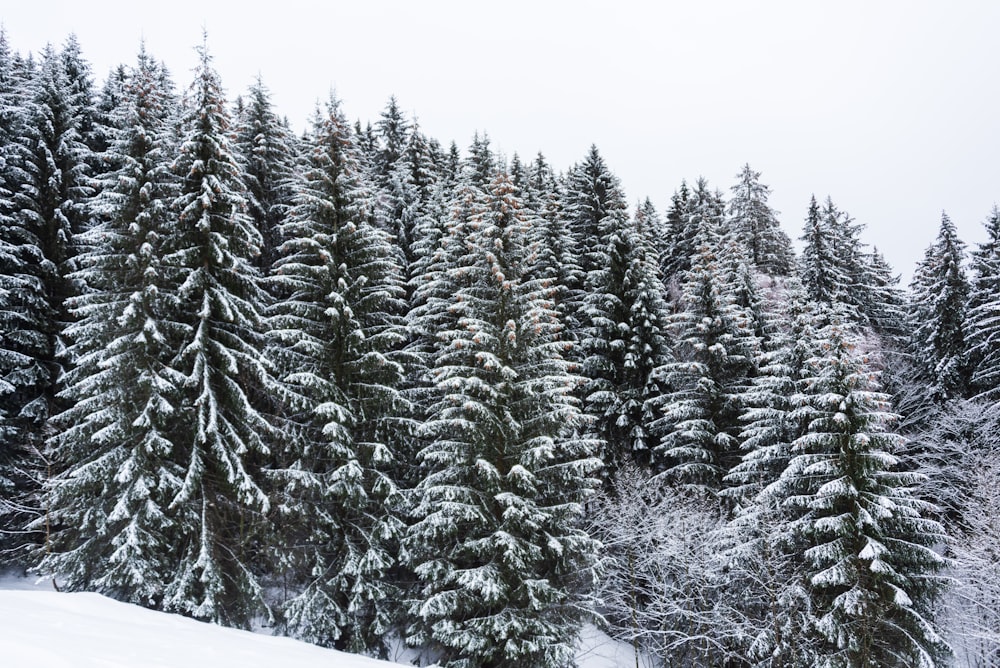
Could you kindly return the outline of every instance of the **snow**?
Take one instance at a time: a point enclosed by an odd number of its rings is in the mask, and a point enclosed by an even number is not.
[[[301,668],[384,668],[393,664],[322,648],[294,640],[221,627],[175,615],[157,612],[89,593],[61,593],[31,586],[31,580],[10,580],[0,580],[0,645],[3,649],[3,665],[9,668],[36,667],[57,668],[187,668],[210,666],[214,668],[272,668],[277,665]]]
[[[56,592],[50,582],[0,575],[0,644],[5,668],[41,667],[46,668],[194,668],[201,666],[216,668],[272,668],[276,666],[294,666],[298,668],[385,668],[401,665],[323,648],[292,639],[227,628],[112,600],[98,594]],[[614,668],[637,665],[635,652],[631,646],[613,641],[591,624],[583,629],[577,655],[579,668]],[[414,656],[411,651],[392,652],[403,663]],[[638,668],[650,668],[654,664],[641,655]]]

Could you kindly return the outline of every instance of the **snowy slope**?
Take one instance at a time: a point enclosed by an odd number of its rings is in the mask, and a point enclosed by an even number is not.
[[[97,594],[55,592],[49,583],[36,584],[24,578],[0,577],[0,664],[5,668],[276,668],[287,666],[298,668],[388,668],[399,665],[317,647],[291,639],[230,629],[115,601]],[[615,668],[637,665],[634,650],[629,646],[611,640],[591,625],[583,632],[577,657],[580,668]],[[650,665],[643,659],[640,668]]]
[[[273,668],[288,666],[299,668],[387,668],[393,664],[321,648],[287,638],[269,636],[216,626],[115,601],[96,594],[30,590],[0,590],[0,663],[6,668]]]

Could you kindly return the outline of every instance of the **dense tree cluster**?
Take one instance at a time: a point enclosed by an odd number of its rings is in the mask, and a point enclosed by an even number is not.
[[[318,107],[307,131],[298,137],[276,111],[261,80],[231,103],[203,45],[192,83],[181,96],[165,66],[142,49],[133,65],[115,68],[99,91],[75,38],[24,59],[0,36],[0,564],[54,576],[66,586],[240,628],[262,623],[309,642],[380,656],[398,638],[447,668],[573,666],[574,643],[584,623],[602,621],[611,634],[670,666],[944,666],[952,657],[987,666],[1000,657],[996,547],[997,398],[1000,393],[1000,215],[994,210],[970,262],[947,214],[905,294],[879,252],[860,241],[863,228],[829,199],[808,203],[797,257],[758,172],[745,164],[727,196],[701,179],[679,185],[662,217],[649,199],[630,211],[621,186],[596,147],[561,174],[540,154],[530,162],[496,155],[484,133],[464,153],[425,135],[392,98],[375,124],[350,123],[336,97]]]

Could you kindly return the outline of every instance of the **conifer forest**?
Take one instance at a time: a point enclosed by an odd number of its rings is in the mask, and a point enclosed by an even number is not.
[[[824,185],[780,226],[760,172],[734,164],[732,183],[678,182],[666,208],[627,202],[620,182],[594,145],[573,165],[550,165],[544,156],[500,156],[481,133],[464,148],[429,137],[392,97],[378,119],[355,121],[332,94],[318,106],[304,134],[290,128],[261,80],[230,96],[202,45],[199,67],[181,83],[146,49],[99,82],[74,36],[30,57],[16,52],[0,34],[0,567],[54,579],[63,590],[98,592],[116,599],[228,626],[259,629],[382,658],[391,642],[404,643],[441,668],[570,668],[581,626],[591,623],[665,667],[873,667],[1000,666],[1000,209],[983,212],[987,241],[968,248],[945,213],[907,287]]]

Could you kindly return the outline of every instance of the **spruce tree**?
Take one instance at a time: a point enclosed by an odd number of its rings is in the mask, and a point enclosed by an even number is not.
[[[792,443],[793,457],[779,479],[767,491],[796,514],[787,525],[790,533],[803,541],[806,583],[810,593],[820,644],[817,666],[937,666],[948,650],[931,621],[934,599],[943,584],[935,575],[944,562],[931,548],[944,540],[943,527],[926,516],[934,509],[916,498],[912,489],[920,477],[902,470],[897,455],[904,440],[889,430],[897,417],[889,413],[889,397],[879,391],[875,373],[841,323],[835,321],[819,331],[819,353],[812,359],[804,390],[795,400],[808,424],[806,433]]]
[[[220,81],[204,45],[199,50],[200,62],[186,97],[181,123],[181,143],[171,171],[179,178],[179,191],[171,206],[175,221],[171,234],[164,241],[165,291],[176,299],[176,306],[163,317],[183,328],[182,337],[175,342],[173,368],[185,377],[180,407],[173,422],[174,460],[182,466],[180,487],[168,506],[177,518],[179,533],[172,537],[179,549],[178,562],[164,596],[164,609],[244,628],[256,614],[269,613],[258,574],[270,503],[262,486],[261,468],[269,452],[271,428],[252,400],[265,392],[271,380],[262,362],[263,326],[260,313],[266,297],[252,259],[260,252],[262,240],[247,212],[246,188],[231,140],[231,123]]]
[[[13,561],[24,543],[23,530],[31,518],[31,505],[24,503],[23,493],[33,488],[27,465],[31,454],[19,441],[16,426],[19,409],[17,393],[19,387],[31,379],[22,375],[22,367],[31,360],[23,354],[26,340],[18,341],[21,327],[30,315],[21,304],[22,296],[35,290],[37,284],[22,246],[22,235],[15,196],[27,176],[23,168],[26,147],[19,139],[24,133],[28,73],[10,48],[5,31],[0,27],[0,332],[0,469],[0,562]]]
[[[176,564],[177,517],[168,507],[179,489],[184,467],[176,458],[171,433],[185,378],[170,366],[181,325],[162,320],[176,296],[165,293],[161,253],[170,222],[168,210],[176,188],[167,168],[173,150],[171,122],[174,114],[172,90],[163,88],[160,68],[143,50],[122,88],[124,98],[114,120],[119,129],[107,153],[120,168],[106,178],[95,208],[103,223],[84,234],[87,250],[78,257],[79,269],[70,277],[88,286],[88,292],[67,301],[76,320],[66,331],[74,364],[67,375],[62,396],[69,406],[51,421],[60,431],[49,442],[51,457],[61,472],[49,485],[50,513],[57,530],[40,569],[58,575],[69,590],[95,590],[126,601],[159,608]]]
[[[286,573],[295,594],[283,607],[282,627],[294,636],[320,644],[383,654],[382,640],[394,620],[390,607],[399,595],[387,582],[401,531],[396,484],[390,475],[394,457],[388,419],[399,413],[403,368],[392,358],[403,342],[398,320],[403,308],[402,272],[386,234],[373,226],[357,150],[349,127],[336,100],[329,101],[325,114],[316,118],[306,142],[306,168],[283,232],[286,239],[276,264],[274,281],[279,297],[270,319],[280,371],[297,399],[292,402],[301,431],[272,473],[279,498],[281,540],[275,548],[281,572]]]
[[[663,434],[657,455],[663,459],[669,477],[712,493],[721,490],[723,476],[739,461],[740,416],[743,409],[740,399],[754,373],[759,342],[753,334],[746,310],[737,304],[732,286],[725,278],[726,244],[715,227],[706,221],[700,229],[696,253],[683,285],[683,310],[670,318],[676,344],[675,360],[663,369],[671,390],[661,398],[662,419],[656,427]]]
[[[243,168],[243,174],[248,193],[249,212],[262,239],[262,250],[253,263],[263,274],[267,273],[277,256],[277,248],[281,242],[279,228],[291,203],[293,176],[295,172],[298,151],[296,139],[286,124],[274,111],[269,92],[259,77],[249,90],[242,110],[235,119],[236,128],[234,146]]]
[[[596,544],[580,527],[583,505],[596,485],[594,444],[577,437],[582,420],[571,393],[578,382],[563,359],[568,347],[542,281],[524,277],[527,229],[509,177],[496,178],[485,207],[474,210],[467,225],[452,227],[463,254],[440,278],[455,289],[443,306],[450,314],[448,328],[440,331],[432,372],[435,398],[423,430],[430,443],[420,454],[427,472],[417,489],[414,523],[405,547],[421,585],[413,606],[409,642],[432,649],[447,668],[526,666],[554,667],[571,664],[574,639],[591,606],[587,588],[595,566]]]
[[[577,248],[562,209],[564,198],[563,185],[540,152],[528,169],[527,182],[525,189],[525,207],[535,216],[530,225],[533,247],[535,251],[528,272],[532,277],[551,280],[551,297],[561,321],[565,327],[564,336],[576,342],[580,333],[579,316],[575,309],[575,303],[571,298],[571,286],[582,286],[584,281]]]
[[[969,293],[969,285],[964,268],[964,243],[957,237],[957,229],[944,212],[938,236],[915,271],[911,284],[911,302],[909,314],[910,347],[920,378],[930,386],[930,396],[937,401],[945,401],[963,396],[967,390],[969,373],[965,337],[965,311]]]
[[[605,268],[593,270],[588,277],[584,307],[585,325],[581,339],[581,347],[584,354],[583,373],[588,382],[585,391],[585,410],[595,418],[596,437],[605,443],[604,462],[610,474],[631,457],[644,465],[650,464],[657,439],[650,427],[658,418],[662,395],[666,388],[661,375],[665,365],[672,361],[667,335],[669,315],[653,253],[632,221],[615,216],[606,218],[601,243],[606,244],[607,262]]]
[[[843,273],[844,269],[838,261],[830,227],[831,220],[829,212],[833,209],[832,201],[828,199],[826,212],[822,214],[814,194],[811,198],[801,240],[804,244],[800,262],[800,276],[811,300],[828,304],[844,300],[849,280]]]
[[[771,189],[759,181],[760,173],[752,170],[747,163],[737,177],[739,182],[731,188],[732,196],[728,205],[728,215],[731,232],[746,251],[751,264],[765,273],[773,275],[786,275],[791,272],[794,256],[789,238],[781,229],[774,210],[766,203]]]
[[[821,210],[813,196],[810,204],[801,239],[804,243],[800,264],[800,275],[809,297],[815,301],[838,306],[857,324],[871,329],[891,341],[901,336],[903,314],[903,298],[897,287],[898,280],[877,249],[869,250],[860,238],[865,226],[856,223],[847,213],[840,211],[828,196]]]
[[[5,175],[10,193],[2,233],[2,308],[3,350],[0,373],[6,384],[0,403],[0,411],[7,415],[8,436],[6,448],[15,476],[10,530],[20,535],[22,546],[45,541],[49,526],[39,494],[41,480],[49,474],[43,446],[45,422],[63,407],[57,395],[66,359],[62,329],[70,320],[65,301],[78,290],[70,276],[79,244],[77,235],[89,227],[91,186],[88,164],[93,156],[82,140],[81,128],[85,114],[81,96],[74,91],[61,53],[47,46],[37,67],[21,73],[20,94],[10,90],[21,110],[11,116],[19,135],[15,142],[7,146]]]
[[[384,185],[388,180],[389,176],[396,164],[405,153],[409,140],[411,128],[400,108],[396,96],[391,96],[378,121],[375,125],[375,133],[378,140],[378,147],[373,167],[380,185]]]
[[[968,306],[968,317],[966,328],[970,368],[973,370],[970,381],[973,392],[991,401],[996,401],[1000,396],[997,392],[1000,387],[1000,209],[995,206],[985,224],[987,238],[973,251],[972,270]]]
[[[690,224],[695,205],[695,202],[685,180],[671,197],[671,203],[667,210],[665,218],[665,244],[661,260],[661,267],[664,278],[668,281],[675,280],[679,282],[682,274],[690,267],[690,259],[694,252],[694,240],[697,231],[696,226]]]

